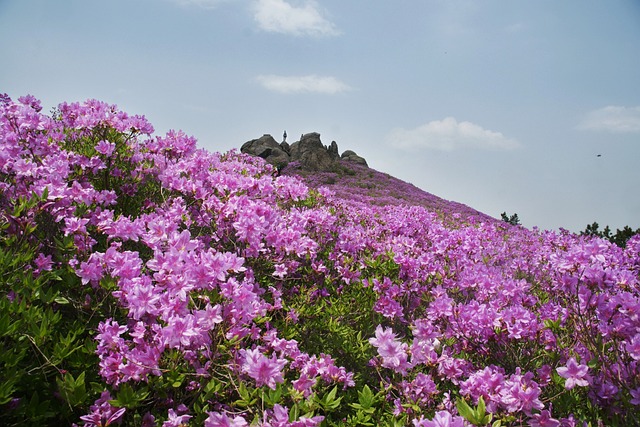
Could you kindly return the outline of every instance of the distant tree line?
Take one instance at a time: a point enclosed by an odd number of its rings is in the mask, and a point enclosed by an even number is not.
[[[633,230],[630,226],[625,226],[622,230],[617,228],[615,233],[612,232],[609,226],[605,226],[601,231],[597,222],[594,222],[587,226],[585,230],[580,233],[581,235],[594,236],[605,239],[618,246],[624,248],[628,240],[635,235],[640,233],[640,228]],[[502,220],[512,225],[520,225],[520,221],[517,212],[509,216],[505,211],[501,215]]]
[[[606,239],[620,247],[624,248],[628,240],[633,236],[640,233],[640,228],[633,230],[630,226],[625,226],[622,230],[618,229],[613,234],[609,226],[605,226],[603,230],[599,230],[599,224],[595,222],[586,227],[585,231],[581,232],[581,235],[595,236]]]

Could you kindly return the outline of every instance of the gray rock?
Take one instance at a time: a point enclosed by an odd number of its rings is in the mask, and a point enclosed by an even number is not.
[[[342,153],[341,158],[343,160],[352,162],[368,167],[366,160],[362,157],[356,154],[354,151],[350,150],[346,150],[346,151]]]
[[[290,145],[285,141],[284,141],[280,144],[280,148],[289,155],[290,153]]]
[[[260,138],[249,141],[242,145],[241,152],[256,156],[263,158],[272,165],[279,167],[285,167],[289,162],[289,155],[271,135],[265,134]]]
[[[328,151],[330,155],[333,159],[339,159],[340,157],[337,143],[334,141],[333,140],[330,146],[329,145]]]
[[[303,168],[312,171],[321,171],[334,170],[340,161],[350,161],[367,166],[366,160],[350,150],[345,151],[340,157],[337,144],[334,140],[328,147],[322,144],[319,133],[313,132],[301,135],[300,140],[289,145],[286,141],[279,143],[270,135],[266,134],[260,138],[249,141],[242,145],[241,152],[260,157],[279,169],[294,161],[298,161]]]
[[[290,149],[291,161],[299,161],[302,166],[307,169],[316,171],[323,170],[327,170],[331,168],[335,160],[331,155],[326,147],[322,143],[320,139],[320,134],[314,132],[312,133],[304,134],[299,142],[292,143]]]

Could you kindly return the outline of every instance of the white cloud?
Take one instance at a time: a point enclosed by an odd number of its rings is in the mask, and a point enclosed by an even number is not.
[[[640,132],[640,107],[607,106],[603,108],[589,112],[584,119],[578,126],[579,129],[586,130],[606,131],[616,133],[631,133]]]
[[[388,141],[394,146],[401,149],[412,150],[423,148],[444,151],[452,151],[456,149],[467,148],[498,150],[507,150],[517,148],[521,145],[515,140],[505,137],[502,133],[488,130],[470,122],[465,121],[459,122],[454,117],[448,117],[442,120],[431,121],[414,129],[395,129],[388,135]]]
[[[290,94],[293,93],[312,93],[335,94],[351,90],[351,87],[344,83],[334,77],[328,76],[319,76],[315,75],[295,76],[260,75],[255,79],[265,88],[272,91]]]
[[[274,32],[299,36],[305,35],[316,36],[334,36],[339,34],[339,32],[332,23],[325,19],[321,13],[318,5],[315,1],[309,0],[300,6],[294,6],[284,0],[257,0],[253,5],[254,18],[262,29],[269,32]]]

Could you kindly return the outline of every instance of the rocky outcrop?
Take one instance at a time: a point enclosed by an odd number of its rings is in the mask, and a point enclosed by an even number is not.
[[[354,152],[350,150],[346,150],[342,155],[341,158],[342,160],[349,161],[360,164],[364,166],[368,167],[368,165],[365,159]]]
[[[313,171],[324,171],[334,169],[337,162],[345,161],[354,162],[368,167],[366,160],[349,149],[340,156],[337,143],[333,141],[328,147],[322,144],[319,133],[313,132],[302,135],[300,139],[290,145],[286,142],[278,143],[271,135],[265,134],[260,138],[249,141],[242,145],[241,152],[264,158],[268,162],[278,168],[282,168],[291,162],[298,161],[303,168]]]
[[[281,146],[287,143],[283,142],[282,144],[277,143],[271,135],[265,134],[260,138],[249,141],[242,145],[241,152],[246,153],[263,158],[276,167],[285,167],[289,162],[289,153],[284,149],[288,148],[288,143],[286,147]]]
[[[319,133],[312,133],[304,134],[301,138],[301,140],[293,143],[290,148],[290,161],[297,161],[305,168],[311,170],[326,170],[330,169],[335,160],[332,156],[327,148],[322,144]]]
[[[337,144],[335,141],[332,141],[332,142],[328,149],[329,154],[333,159],[337,159],[340,158],[340,157]]]

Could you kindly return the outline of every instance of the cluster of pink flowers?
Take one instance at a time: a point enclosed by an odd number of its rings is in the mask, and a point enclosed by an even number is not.
[[[38,100],[25,96],[16,103],[5,97],[0,104],[0,202],[38,195],[46,198],[37,209],[48,212],[66,236],[73,238],[75,255],[69,262],[85,287],[106,290],[118,309],[101,321],[96,335],[99,370],[106,387],[116,390],[123,384],[147,383],[169,374],[177,365],[191,380],[189,387],[195,390],[213,378],[237,379],[271,392],[285,384],[307,399],[321,387],[339,385],[344,389],[354,386],[354,374],[337,365],[331,354],[307,354],[300,342],[284,339],[268,319],[278,317],[298,321],[286,298],[293,291],[288,282],[316,288],[315,299],[328,295],[319,283],[329,279],[341,287],[360,286],[376,293],[373,311],[385,319],[366,340],[378,354],[370,363],[379,372],[396,416],[407,416],[415,426],[464,426],[466,422],[455,409],[455,395],[476,405],[481,397],[494,416],[516,417],[534,426],[573,425],[569,412],[555,417],[544,393],[558,393],[556,375],[568,393],[583,390],[592,403],[617,410],[640,404],[640,236],[631,239],[624,251],[604,241],[561,232],[531,230],[511,226],[427,196],[430,209],[393,202],[380,207],[364,194],[346,199],[347,187],[311,189],[295,176],[276,176],[274,169],[261,160],[236,153],[214,154],[196,148],[196,140],[178,131],[154,138],[152,126],[142,116],[131,116],[99,101],[61,105],[52,118],[41,114]],[[288,407],[277,403],[253,417],[260,426],[317,426],[324,418],[320,415],[290,419]],[[82,420],[87,425],[100,425],[126,417],[125,409],[111,408],[107,391]],[[248,414],[233,412],[223,404],[208,412],[204,426],[248,426],[252,421]],[[162,415],[165,426],[189,424],[190,407],[170,408]],[[18,233],[35,220],[35,213],[13,218],[5,209],[9,233]],[[122,197],[134,197],[154,188],[158,197],[139,201],[133,213],[118,204]],[[34,269],[49,269],[59,262],[43,247]],[[372,259],[395,266],[383,274],[371,266]]]

